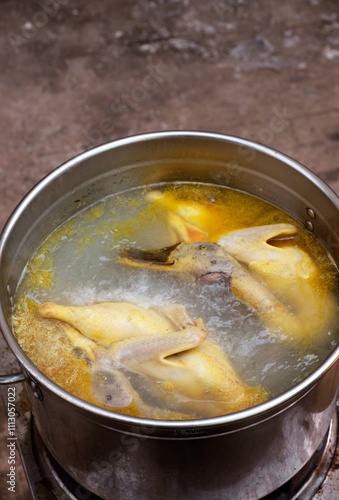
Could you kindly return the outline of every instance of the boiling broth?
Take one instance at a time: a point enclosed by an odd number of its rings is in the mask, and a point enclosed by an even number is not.
[[[337,270],[327,252],[315,236],[287,214],[269,203],[244,193],[226,188],[194,183],[174,183],[130,190],[108,197],[83,210],[58,228],[39,247],[26,266],[16,294],[16,306],[13,317],[13,330],[20,345],[36,366],[66,390],[90,402],[108,408],[112,407],[98,402],[92,391],[90,364],[81,350],[76,348],[58,322],[40,318],[36,311],[39,304],[49,302],[72,306],[106,302],[127,302],[144,307],[176,303],[183,305],[194,319],[202,318],[211,338],[221,346],[241,380],[252,386],[260,384],[274,397],[293,386],[318,367],[338,343],[335,317],[330,327],[299,339],[288,339],[262,322],[251,308],[232,295],[223,282],[214,281],[208,282],[197,281],[167,272],[153,272],[148,269],[125,267],[118,263],[119,252],[125,248],[162,248],[173,244],[168,225],[168,213],[164,207],[147,201],[146,195],[150,190],[157,189],[169,194],[177,199],[197,203],[206,208],[209,214],[208,225],[209,241],[215,241],[225,233],[243,228],[280,223],[293,224],[298,230],[292,244],[306,251],[312,258],[319,271],[312,284],[315,294],[334,293],[337,277]],[[192,418],[171,407],[172,417],[160,408],[153,413],[156,418]],[[114,410],[135,415],[142,415],[137,407],[131,405],[127,408]],[[140,396],[154,404],[147,391]],[[105,351],[101,350],[101,359],[105,359]],[[198,416],[205,417],[203,408]]]

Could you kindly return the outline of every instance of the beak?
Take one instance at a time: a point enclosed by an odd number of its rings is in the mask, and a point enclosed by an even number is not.
[[[171,246],[160,249],[153,250],[125,249],[120,252],[120,256],[118,262],[121,264],[130,266],[135,267],[142,267],[163,270],[171,266],[175,263],[175,260],[171,258],[171,254],[176,250],[178,246],[183,243],[179,242]]]

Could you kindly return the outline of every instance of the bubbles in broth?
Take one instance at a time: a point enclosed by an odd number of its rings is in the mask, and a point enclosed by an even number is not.
[[[127,414],[163,419],[203,418],[236,411],[260,403],[285,391],[303,379],[322,363],[338,342],[338,333],[335,327],[338,309],[335,294],[337,271],[331,259],[317,238],[286,213],[268,203],[247,194],[226,188],[193,183],[181,184],[175,183],[131,190],[108,197],[87,208],[62,225],[43,242],[27,265],[16,294],[16,306],[13,316],[13,330],[20,345],[33,362],[49,377],[68,391],[94,404]],[[123,250],[163,249],[174,246],[161,255],[162,262],[136,262],[138,266],[126,264],[121,257]],[[265,226],[289,228],[295,226],[294,234],[281,234],[276,237],[260,236],[258,228],[238,235],[235,231]],[[217,259],[210,259],[199,276],[201,249],[216,252]],[[102,309],[92,307],[108,303],[115,305]],[[85,309],[68,309],[88,305]],[[40,306],[51,302],[54,306]]]

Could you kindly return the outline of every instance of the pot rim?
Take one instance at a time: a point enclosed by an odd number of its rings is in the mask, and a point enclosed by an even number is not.
[[[182,429],[202,427],[207,428],[249,420],[269,412],[288,403],[313,387],[318,379],[339,359],[339,344],[320,366],[300,382],[281,394],[265,402],[250,408],[226,415],[200,419],[184,420],[160,420],[141,417],[135,417],[115,412],[95,405],[75,396],[55,383],[42,372],[37,367],[24,352],[16,340],[7,321],[2,299],[0,296],[0,328],[7,343],[21,365],[39,382],[54,394],[83,410],[106,419],[132,425],[156,427],[160,429]],[[198,138],[229,142],[258,151],[282,161],[301,173],[320,188],[339,210],[339,198],[333,190],[313,172],[297,161],[282,153],[262,144],[235,136],[211,132],[184,130],[186,131],[164,131],[144,133],[118,139],[92,148],[75,156],[54,169],[39,181],[25,196],[13,211],[4,227],[0,236],[0,270],[1,268],[6,241],[15,226],[16,222],[37,193],[64,172],[86,159],[109,150],[137,142],[149,141],[166,138]]]

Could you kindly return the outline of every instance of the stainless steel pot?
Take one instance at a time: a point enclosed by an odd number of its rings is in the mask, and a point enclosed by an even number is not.
[[[310,376],[287,392],[256,407],[230,415],[194,421],[158,421],[121,415],[99,408],[77,398],[59,387],[38,370],[17,344],[10,327],[10,316],[14,293],[24,267],[32,252],[53,229],[83,207],[109,194],[137,186],[170,181],[196,181],[228,186],[248,192],[275,204],[303,223],[323,241],[338,265],[339,261],[339,199],[319,178],[297,162],[269,148],[238,138],[208,133],[188,132],[161,132],[123,139],[90,150],[67,162],[45,177],[24,199],[10,218],[2,234],[0,246],[0,326],[6,340],[22,367],[22,373],[11,378],[2,376],[2,383],[13,383],[24,378],[38,430],[47,448],[64,469],[83,486],[105,499],[136,499],[141,500],[164,499],[257,499],[276,489],[300,470],[313,454],[325,435],[335,408],[335,401],[339,380],[338,347]]]

